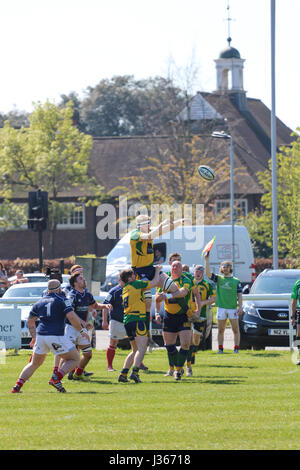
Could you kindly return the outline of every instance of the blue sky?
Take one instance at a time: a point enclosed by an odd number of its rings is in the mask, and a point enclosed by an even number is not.
[[[171,74],[181,78],[181,83],[186,82],[186,70],[192,65],[197,74],[192,81],[193,91],[213,91],[216,87],[215,59],[227,44],[227,0],[142,0],[5,0],[0,6],[1,66],[0,111],[5,112],[14,109],[31,111],[33,102],[44,102],[48,99],[57,104],[60,100],[60,95],[75,91],[82,97],[88,86],[95,86],[101,79],[126,74],[139,78]],[[270,0],[230,0],[230,6],[232,46],[237,48],[244,59],[244,87],[249,97],[261,99],[267,106],[271,106]],[[300,0],[276,0],[276,115],[293,129],[300,126],[300,96],[299,92],[300,62],[299,56],[300,36],[299,30]]]

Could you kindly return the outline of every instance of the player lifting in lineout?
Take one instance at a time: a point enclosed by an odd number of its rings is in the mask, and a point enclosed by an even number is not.
[[[187,219],[181,219],[174,221],[165,220],[151,231],[151,221],[150,217],[141,214],[136,217],[136,221],[137,229],[132,231],[130,236],[131,256],[131,264],[134,272],[138,279],[145,281],[152,281],[155,275],[154,258],[153,240],[158,237],[173,230],[177,227],[188,223]],[[178,288],[171,278],[161,271],[157,282],[156,287],[160,287],[166,293],[168,298],[175,297],[179,290]],[[144,295],[147,315],[149,318],[152,302],[152,296],[150,290],[145,290]]]

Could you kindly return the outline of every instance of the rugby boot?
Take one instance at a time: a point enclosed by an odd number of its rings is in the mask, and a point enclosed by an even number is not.
[[[56,380],[53,378],[51,378],[48,383],[55,388],[58,392],[62,393],[66,393],[66,391],[62,384],[60,380]]]

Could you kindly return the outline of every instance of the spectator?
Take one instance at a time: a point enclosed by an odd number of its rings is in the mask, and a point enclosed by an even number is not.
[[[29,279],[25,277],[24,276],[24,272],[21,270],[17,270],[15,274],[16,274],[16,279],[10,283],[13,285],[18,284],[25,283],[29,282]]]
[[[2,262],[0,262],[0,289],[3,293],[10,285],[10,283],[8,279],[6,270]]]
[[[220,266],[220,272],[218,275],[211,273],[209,263],[209,253],[205,253],[205,268],[207,277],[216,283],[216,301],[217,311],[218,333],[218,342],[219,346],[218,353],[223,353],[224,334],[227,321],[229,318],[234,337],[234,352],[238,354],[239,350],[240,335],[239,328],[239,315],[242,315],[242,286],[239,280],[232,275],[233,267],[231,261],[223,261]],[[237,308],[237,300],[238,302],[238,311]]]

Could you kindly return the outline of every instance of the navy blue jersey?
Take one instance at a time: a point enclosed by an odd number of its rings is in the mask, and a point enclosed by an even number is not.
[[[67,294],[67,298],[69,299],[71,304],[73,308],[76,313],[82,320],[87,321],[88,315],[88,307],[96,302],[92,294],[86,289],[85,288],[83,293],[81,293],[73,288]],[[66,321],[67,323],[71,323],[67,320]]]
[[[63,296],[55,293],[49,293],[43,297],[43,298],[33,305],[29,314],[30,317],[37,317],[39,320],[39,324],[37,328],[37,334],[45,336],[51,335],[60,336],[64,335],[66,315],[73,310],[70,301]]]
[[[110,313],[110,319],[117,320],[115,321],[123,322],[124,310],[123,311],[122,298],[122,288],[119,284],[111,289],[110,290],[106,298],[104,301],[104,304],[110,304],[113,306],[113,310]]]

